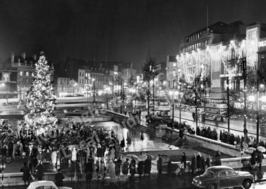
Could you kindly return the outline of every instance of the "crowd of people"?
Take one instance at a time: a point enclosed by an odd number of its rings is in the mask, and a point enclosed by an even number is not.
[[[151,156],[146,153],[139,155],[147,158],[141,160],[136,157],[127,157],[121,156],[121,152],[125,150],[126,146],[131,145],[131,137],[127,136],[126,140],[120,137],[120,140],[115,132],[102,127],[95,127],[81,123],[74,123],[70,122],[65,125],[63,130],[57,130],[50,133],[42,133],[37,136],[30,130],[20,130],[19,136],[5,143],[1,149],[1,154],[5,156],[11,156],[14,158],[22,158],[27,160],[21,170],[23,173],[23,179],[26,183],[34,177],[39,180],[42,180],[44,172],[48,165],[52,164],[54,170],[58,169],[68,176],[79,181],[82,177],[86,178],[88,185],[93,177],[100,181],[104,181],[106,176],[108,175],[112,181],[118,179],[120,174],[126,175],[130,174],[134,178],[134,174],[138,173],[140,178],[144,175],[150,175],[151,167]],[[62,178],[62,176],[57,176],[57,178]],[[143,132],[140,137],[143,137]]]

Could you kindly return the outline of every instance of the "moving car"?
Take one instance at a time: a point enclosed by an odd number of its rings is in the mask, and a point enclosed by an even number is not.
[[[254,181],[254,176],[248,172],[244,171],[236,171],[232,168],[227,166],[215,166],[208,168],[202,175],[198,176],[197,176],[193,179],[192,184],[200,188],[215,189],[221,188],[225,188],[242,187],[246,189],[249,189]]]
[[[39,181],[31,182],[27,189],[73,189],[70,187],[63,186],[61,187],[57,187],[53,181],[49,181],[43,180],[44,181]]]

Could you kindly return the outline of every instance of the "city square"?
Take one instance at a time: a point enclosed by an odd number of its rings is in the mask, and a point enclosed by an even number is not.
[[[215,0],[171,0],[167,1],[153,0],[112,0],[52,1],[48,0],[30,1],[2,0],[0,8],[0,42],[0,174],[1,188],[34,189],[126,188],[131,189],[153,188],[157,189],[190,189],[203,188],[210,189],[229,188],[260,189],[266,187],[266,25],[264,8],[266,4],[263,0],[252,2],[248,0],[223,1]]]

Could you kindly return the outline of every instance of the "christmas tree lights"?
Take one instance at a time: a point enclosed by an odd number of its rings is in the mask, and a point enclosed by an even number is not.
[[[55,102],[56,99],[54,95],[53,88],[51,82],[51,75],[49,71],[49,65],[48,65],[44,55],[41,55],[37,63],[35,64],[36,68],[32,85],[27,94],[27,101],[26,105],[28,112],[24,117],[25,121],[24,126],[28,128],[36,131],[43,130],[53,130],[57,128],[57,119],[53,114]]]

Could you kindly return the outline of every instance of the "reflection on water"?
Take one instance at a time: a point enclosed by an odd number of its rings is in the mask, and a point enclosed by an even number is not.
[[[161,136],[165,134],[163,130],[154,129],[156,128],[149,126],[148,127],[144,126],[135,126],[131,128],[126,128],[121,125],[114,122],[97,122],[99,123],[94,123],[94,126],[98,126],[103,127],[107,130],[111,131],[112,130],[116,133],[119,140],[120,141],[124,138],[126,142],[128,137],[132,140],[130,145],[126,145],[128,151],[145,151],[164,150],[175,149],[179,149],[179,148],[165,143],[161,140]],[[143,140],[141,140],[141,133],[143,130]]]
[[[121,141],[123,137],[124,138],[126,142],[128,137],[131,139],[131,143],[132,144],[128,145],[126,143],[127,151],[145,151],[164,150],[175,149],[179,149],[179,148],[172,145],[167,144],[163,142],[162,141],[160,136],[162,136],[162,130],[155,129],[154,127],[135,126],[132,128],[125,128],[118,124],[117,123],[115,127],[116,129],[115,130],[118,135],[119,140]],[[141,140],[141,134],[143,131],[143,140]]]

